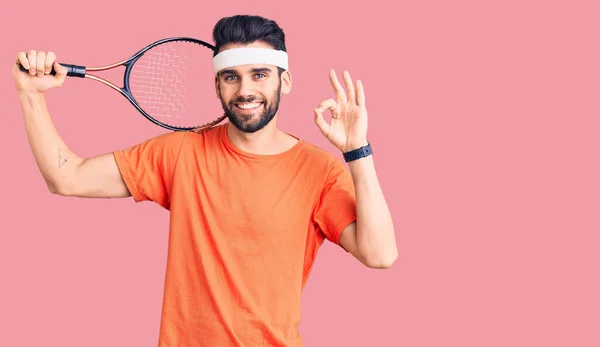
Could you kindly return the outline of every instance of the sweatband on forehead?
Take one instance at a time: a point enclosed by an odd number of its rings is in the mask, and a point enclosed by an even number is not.
[[[242,48],[234,48],[221,52],[214,57],[213,58],[213,69],[216,76],[222,70],[231,67],[250,64],[265,64],[278,66],[284,69],[288,69],[288,54],[284,51],[265,48],[249,47]]]

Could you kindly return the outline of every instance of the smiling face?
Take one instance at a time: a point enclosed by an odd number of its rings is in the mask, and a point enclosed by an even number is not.
[[[277,66],[262,64],[254,64],[231,67],[220,71],[216,79],[217,95],[220,99],[225,113],[233,125],[243,132],[252,133],[264,128],[277,114],[281,94],[287,94],[291,89],[291,77],[288,71],[284,71],[280,77]],[[262,42],[255,42],[248,45],[240,44],[229,44],[222,47],[221,51],[233,48],[250,47],[273,48],[267,44]]]

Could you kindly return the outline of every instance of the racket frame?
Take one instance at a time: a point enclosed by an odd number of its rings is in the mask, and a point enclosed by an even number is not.
[[[170,42],[183,41],[198,44],[214,51],[215,47],[209,43],[190,37],[169,37],[153,42],[140,50],[129,58],[109,65],[97,67],[88,67],[79,65],[67,64],[60,64],[67,68],[67,76],[92,79],[102,83],[122,94],[143,116],[153,123],[164,128],[175,131],[181,131],[200,130],[211,127],[221,122],[227,116],[224,114],[211,122],[192,127],[177,127],[158,121],[146,112],[139,104],[131,92],[129,78],[133,67],[139,58],[143,56],[145,52],[159,45]],[[125,72],[123,78],[123,87],[120,87],[109,81],[101,77],[87,73],[112,69],[119,66],[125,66]],[[23,66],[20,70],[27,71]],[[55,74],[54,69],[50,74]]]

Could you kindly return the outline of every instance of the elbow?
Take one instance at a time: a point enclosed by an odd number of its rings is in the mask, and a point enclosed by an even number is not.
[[[56,185],[48,184],[48,189],[51,194],[56,195],[62,196],[66,195],[66,192],[62,189],[57,186]]]
[[[385,258],[382,257],[378,259],[366,262],[366,266],[372,269],[388,269],[392,267],[392,266],[395,262],[397,258],[397,256],[394,256]]]
[[[61,192],[61,188],[60,190],[59,185],[51,181],[46,180],[46,184],[49,191],[51,193],[55,195],[62,195]]]
[[[368,267],[374,269],[388,269],[395,263],[398,257],[398,251],[394,237],[395,233],[393,227],[389,229],[385,229],[385,232],[376,233],[374,232],[367,233],[367,235],[381,235],[380,237],[376,238],[366,239],[371,242],[357,242],[358,253],[363,264]],[[385,237],[382,235],[392,235],[391,237]]]
[[[394,250],[383,252],[378,252],[370,256],[364,257],[363,264],[370,268],[375,269],[386,269],[391,268],[393,264],[394,264],[398,257],[398,253],[396,249],[392,249]]]
[[[71,195],[71,191],[63,184],[63,185],[52,182],[47,182],[47,185],[49,192],[55,195],[64,196],[69,196]]]
[[[49,192],[55,195],[64,196],[73,196],[77,194],[81,187],[77,179],[77,171],[82,160],[76,157],[69,162],[73,162],[74,167],[68,167],[59,173],[55,173],[52,175],[45,175],[44,178]]]

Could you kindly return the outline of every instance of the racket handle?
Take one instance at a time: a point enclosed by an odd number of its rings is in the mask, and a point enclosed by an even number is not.
[[[86,73],[86,68],[87,67],[83,66],[68,64],[64,64],[60,63],[60,65],[66,68],[67,68],[67,76],[74,77],[81,77],[81,78],[85,77]],[[24,72],[28,72],[27,68],[26,70],[21,64],[20,69],[20,70]],[[55,75],[57,73],[55,72],[54,67],[50,73],[51,75]]]

